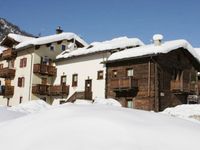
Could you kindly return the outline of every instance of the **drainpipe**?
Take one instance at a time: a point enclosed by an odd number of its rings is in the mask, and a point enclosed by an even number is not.
[[[33,68],[33,52],[32,54],[29,50],[28,52],[31,56],[31,61],[30,74],[29,87],[29,97],[28,95],[29,98],[29,102],[31,100],[32,90],[32,82]]]

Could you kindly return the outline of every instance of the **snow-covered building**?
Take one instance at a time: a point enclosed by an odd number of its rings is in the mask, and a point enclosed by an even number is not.
[[[62,86],[61,84],[53,86],[51,85],[53,84],[57,74],[57,70],[54,62],[57,55],[64,51],[70,44],[75,48],[80,48],[88,45],[87,43],[74,33],[59,32],[58,34],[36,38],[32,37],[28,37],[20,35],[14,34],[10,34],[2,41],[1,45],[8,48],[7,50],[4,50],[0,58],[0,76],[1,80],[0,93],[0,105],[7,105],[12,106],[28,100],[43,99],[47,101],[48,103],[52,103],[55,95],[57,96],[68,95],[68,86]],[[60,31],[60,29],[56,30]]]
[[[140,47],[136,48],[128,49],[112,54],[108,59],[106,63],[107,68],[107,72],[106,76],[107,80],[106,85],[106,94],[108,98],[113,98],[119,100],[122,105],[127,107],[131,107],[148,110],[152,110],[159,111],[171,106],[175,106],[179,104],[187,103],[187,96],[191,94],[196,94],[196,71],[199,71],[200,67],[200,58],[198,54],[194,48],[185,40],[179,40],[169,41],[163,42],[163,35],[155,35],[153,38],[154,43]]]
[[[68,49],[57,56],[56,64],[57,70],[57,76],[55,80],[54,84],[58,84],[62,83],[70,86],[69,91],[69,95],[63,97],[69,101],[73,101],[78,98],[79,99],[93,99],[96,97],[100,97],[105,98],[106,72],[106,68],[104,63],[111,54],[115,52],[130,48],[137,47],[144,45],[142,41],[137,38],[119,37],[121,38],[116,38],[109,41],[97,42],[92,43],[88,46],[83,48],[79,48],[75,50]],[[59,98],[54,102],[59,104]]]

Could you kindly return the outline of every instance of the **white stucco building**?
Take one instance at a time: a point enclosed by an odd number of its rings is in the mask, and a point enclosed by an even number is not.
[[[54,84],[58,84],[60,83],[64,84],[69,85],[69,95],[63,97],[65,101],[73,101],[76,99],[92,99],[96,97],[100,97],[104,98],[105,96],[106,72],[106,68],[103,62],[113,53],[125,49],[136,47],[143,45],[142,41],[136,38],[120,37],[109,41],[99,42],[93,42],[88,46],[83,48],[79,48],[75,50],[68,49],[57,56],[56,62],[57,72],[57,76],[55,80]],[[59,103],[60,99],[58,98],[54,100],[54,103]]]
[[[55,60],[56,56],[65,50],[69,45],[73,45],[73,48],[78,48],[82,47],[87,46],[87,43],[74,33],[67,33],[66,32],[57,34],[43,37],[36,38],[23,36],[15,34],[10,34],[5,38],[1,44],[8,49],[2,52],[0,59],[0,79],[1,83],[0,90],[0,105],[6,105],[11,106],[30,100],[43,99],[50,103],[52,103],[55,95],[59,97],[64,94],[68,94],[66,90],[63,94],[62,92],[65,87],[58,85],[53,86],[57,73],[55,64]]]

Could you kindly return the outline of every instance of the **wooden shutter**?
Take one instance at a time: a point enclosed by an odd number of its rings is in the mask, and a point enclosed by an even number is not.
[[[23,66],[23,59],[20,59],[20,68],[24,67]]]
[[[18,80],[18,87],[21,87],[22,85],[22,78],[19,77]]]
[[[22,67],[26,67],[27,63],[27,58],[24,58],[24,66]]]

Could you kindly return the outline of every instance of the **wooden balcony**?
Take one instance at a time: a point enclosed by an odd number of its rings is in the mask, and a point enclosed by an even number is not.
[[[5,96],[3,97],[8,97],[13,96],[14,92],[14,86],[0,86],[0,95]]]
[[[52,66],[44,64],[34,64],[34,67],[33,72],[36,73],[43,75],[54,76],[56,76],[57,70],[55,66]]]
[[[15,74],[15,69],[6,68],[2,68],[1,70],[0,68],[0,78],[14,78]]]
[[[12,59],[16,57],[17,55],[15,54],[17,53],[12,50],[14,49],[6,49],[8,50],[4,50],[2,54],[2,58],[6,60]]]
[[[44,95],[48,95],[49,85],[37,84],[35,85],[33,85],[32,88],[32,92],[33,94]]]
[[[57,96],[68,95],[69,93],[69,86],[67,85],[51,85],[49,88],[49,95],[53,96]]]
[[[120,90],[124,90],[122,89],[126,90],[133,89],[138,87],[138,80],[132,77],[122,77],[124,78],[111,79],[111,81],[110,85],[112,89],[117,90],[117,89]]]
[[[175,93],[190,93],[190,87],[189,83],[181,80],[172,80],[170,84],[170,90]]]

